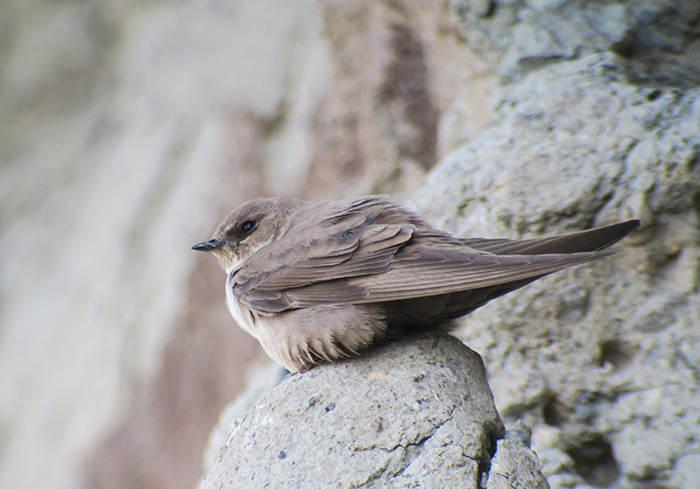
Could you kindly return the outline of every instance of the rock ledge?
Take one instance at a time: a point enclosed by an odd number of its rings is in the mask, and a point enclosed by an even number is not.
[[[410,487],[478,488],[487,481],[497,441],[504,437],[504,427],[495,408],[481,357],[449,335],[431,333],[397,342],[375,350],[363,357],[332,365],[326,365],[286,378],[250,410],[243,420],[235,424],[227,445],[223,447],[216,462],[201,484],[200,488],[273,487],[315,488],[320,487],[364,488],[377,487],[389,488]],[[486,487],[547,487],[536,457],[522,442],[498,442],[499,452],[495,458],[501,470]],[[516,467],[507,462],[511,455],[533,461],[527,467],[527,477],[520,478]]]

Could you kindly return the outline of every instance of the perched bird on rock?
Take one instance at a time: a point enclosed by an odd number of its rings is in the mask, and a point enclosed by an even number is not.
[[[227,274],[226,297],[231,314],[241,327],[256,338],[270,357],[291,372],[305,370],[321,362],[331,362],[360,353],[368,347],[411,331],[435,329],[448,330],[455,328],[453,319],[463,316],[488,302],[550,273],[613,254],[607,248],[639,226],[639,221],[635,220],[570,234],[525,240],[458,238],[437,229],[385,196],[371,196],[347,200],[312,202],[279,198],[268,198],[249,201],[227,216],[211,240],[195,245],[192,249],[213,253]]]

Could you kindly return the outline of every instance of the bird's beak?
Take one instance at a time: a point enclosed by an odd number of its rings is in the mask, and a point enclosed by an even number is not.
[[[208,252],[216,250],[222,247],[225,243],[225,241],[217,239],[211,239],[211,240],[196,244],[191,248],[192,250]]]

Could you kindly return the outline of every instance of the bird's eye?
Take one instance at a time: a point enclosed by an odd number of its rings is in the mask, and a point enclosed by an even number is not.
[[[240,229],[242,232],[249,233],[254,230],[257,226],[257,223],[253,220],[246,220],[241,224]]]

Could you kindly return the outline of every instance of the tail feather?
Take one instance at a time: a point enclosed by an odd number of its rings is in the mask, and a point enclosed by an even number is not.
[[[619,241],[632,231],[639,227],[641,221],[635,220],[623,222],[579,232],[556,236],[523,240],[493,239],[473,238],[460,240],[466,245],[479,250],[499,255],[525,255],[548,254],[562,254],[597,251],[606,248]]]

